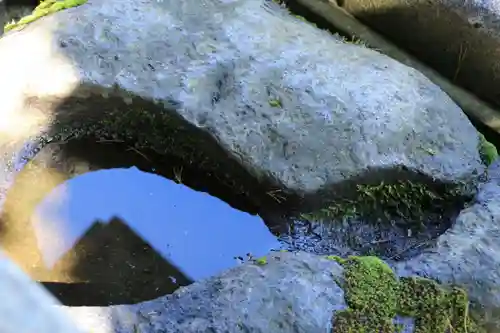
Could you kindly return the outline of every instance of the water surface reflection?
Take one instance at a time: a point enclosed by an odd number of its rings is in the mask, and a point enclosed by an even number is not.
[[[88,269],[100,271],[110,269],[114,260],[105,260],[105,251],[113,251],[117,240],[109,241],[109,235],[103,238],[107,225],[111,221],[110,229],[122,230],[112,237],[123,238],[128,228],[147,243],[177,271],[161,279],[170,279],[174,289],[189,282],[209,277],[238,264],[234,257],[249,253],[258,256],[267,254],[270,250],[280,248],[280,244],[259,216],[249,214],[233,208],[223,201],[206,193],[196,191],[186,186],[155,174],[141,171],[135,167],[91,171],[66,181],[54,188],[36,207],[31,219],[45,266],[49,269],[57,268],[59,262],[80,247],[79,261],[89,259],[88,252],[95,252],[91,257],[98,257],[95,262],[101,262],[100,267],[84,266]],[[121,265],[129,265],[130,257],[138,255],[131,240],[119,246],[130,247],[129,251],[121,251]],[[114,267],[107,276],[103,273],[99,275],[97,283],[113,280],[113,273],[118,278],[120,267]],[[100,239],[95,246],[83,246],[86,237]]]

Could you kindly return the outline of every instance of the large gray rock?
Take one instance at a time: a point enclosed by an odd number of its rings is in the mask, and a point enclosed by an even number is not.
[[[285,190],[319,203],[330,198],[329,194],[347,181],[389,181],[423,174],[429,179],[461,185],[461,194],[473,194],[476,177],[484,171],[477,151],[478,141],[477,133],[461,110],[436,86],[418,72],[372,50],[343,42],[289,15],[271,1],[183,1],[145,1],[91,0],[86,4],[51,15],[31,24],[23,30],[6,34],[0,40],[0,74],[0,97],[5,125],[2,138],[4,151],[14,155],[34,137],[43,136],[44,141],[91,133],[103,136],[133,140],[139,146],[149,145],[160,151],[186,152],[181,149],[187,143],[195,153],[213,154],[216,145],[223,148],[230,160],[236,160],[257,179],[270,180]],[[180,144],[170,137],[189,136],[181,130],[190,128],[189,142]],[[354,186],[345,187],[346,193],[356,191]]]
[[[482,185],[473,205],[462,211],[451,228],[437,239],[437,244],[410,260],[399,262],[394,265],[397,274],[401,276],[416,275],[433,278],[445,283],[457,284],[466,288],[484,320],[491,328],[496,333],[500,327],[500,188],[500,158],[488,168],[490,180]]]
[[[223,273],[219,276],[195,283],[172,294],[158,299],[133,305],[123,305],[107,307],[85,307],[65,308],[78,327],[85,331],[92,330],[93,333],[134,332],[169,332],[173,333],[230,332],[282,333],[297,332],[306,333],[329,332],[332,326],[332,315],[337,311],[346,308],[343,291],[335,281],[343,277],[343,268],[334,261],[310,254],[302,253],[281,253],[271,254],[266,264],[260,265],[250,262]]]
[[[445,76],[476,94],[496,106],[500,105],[500,96],[496,88],[499,84],[500,56],[500,7],[498,1],[493,0],[338,0],[329,2],[338,4],[356,17],[388,38],[399,46],[409,51],[419,59],[433,67]],[[291,2],[303,2],[303,0],[292,0]]]

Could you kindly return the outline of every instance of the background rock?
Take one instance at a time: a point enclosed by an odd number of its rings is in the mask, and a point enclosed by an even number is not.
[[[499,60],[500,30],[500,7],[497,1],[491,0],[475,0],[469,1],[449,0],[338,0],[330,3],[337,3],[356,17],[384,35],[397,45],[407,50],[421,60],[437,70],[445,76],[496,106],[500,106],[500,96],[496,88],[499,83],[500,64]]]
[[[295,332],[308,333],[329,332],[331,328],[331,319],[334,312],[345,308],[344,293],[334,280],[342,277],[343,268],[334,261],[305,253],[282,253],[269,254],[267,264],[247,263],[213,278],[196,283],[180,290],[171,295],[135,305],[123,305],[104,308],[90,307],[64,308],[83,331],[92,330],[93,333],[130,332],[173,332],[185,333],[206,332],[241,332],[284,333]]]

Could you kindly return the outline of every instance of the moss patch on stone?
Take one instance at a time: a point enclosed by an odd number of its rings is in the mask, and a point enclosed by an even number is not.
[[[266,265],[268,263],[267,258],[268,257],[265,256],[258,258],[254,260],[257,265]]]
[[[46,0],[41,2],[34,10],[31,14],[22,18],[17,22],[13,22],[7,23],[4,27],[4,33],[14,29],[19,29],[36,20],[44,16],[66,9],[84,4],[88,0]]]
[[[282,108],[282,104],[281,100],[277,99],[270,99],[268,102],[271,107],[280,108]]]
[[[425,212],[430,210],[435,211],[445,211],[456,204],[459,199],[456,187],[450,187],[441,191],[437,191],[422,183],[416,183],[409,181],[399,181],[391,184],[382,182],[376,185],[356,185],[356,194],[354,198],[341,198],[324,208],[309,214],[301,214],[301,218],[308,220],[337,219],[350,218],[360,216],[368,216],[372,219],[398,217],[408,221],[417,221],[421,222]]]
[[[452,332],[457,333],[467,332],[471,333],[480,332],[485,332],[472,319],[469,315],[469,304],[467,293],[462,289],[454,286],[445,288],[432,280],[419,277],[411,277],[400,279],[398,313],[402,315],[414,317],[416,321],[416,333]]]
[[[338,261],[345,269],[342,284],[348,309],[337,312],[334,316],[332,333],[371,333],[376,332],[391,333],[400,331],[401,327],[394,324],[394,319],[396,315],[415,317],[415,333],[446,333],[450,332],[459,333],[485,333],[469,316],[469,302],[466,292],[460,288],[443,286],[432,280],[418,277],[404,278],[398,279],[389,266],[380,259],[372,256],[358,257],[351,257],[344,259],[333,256],[329,259]]]
[[[498,153],[496,147],[491,143],[487,141],[483,134],[479,133],[478,132],[479,138],[479,145],[478,149],[482,160],[485,165],[488,166],[495,161],[498,157]]]
[[[344,276],[345,287],[347,291],[345,297],[346,301],[349,306],[347,310],[337,313],[337,317],[334,332],[365,332],[390,332],[394,331],[392,321],[396,314],[397,307],[398,287],[398,281],[390,268],[382,263],[377,257],[360,257],[348,259],[344,264],[345,269]]]

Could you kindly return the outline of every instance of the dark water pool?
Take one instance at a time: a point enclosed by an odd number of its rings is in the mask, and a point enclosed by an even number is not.
[[[23,230],[18,224],[23,218],[14,221],[19,231],[13,242],[24,246],[9,247],[19,265],[34,278],[40,281],[62,302],[69,305],[100,305],[133,303],[162,296],[191,283],[220,273],[241,263],[247,256],[262,256],[273,250],[279,250],[281,245],[260,216],[245,212],[203,191],[193,189],[183,184],[183,178],[190,174],[172,159],[172,164],[155,164],[150,156],[117,143],[69,142],[56,149],[46,147],[36,156],[39,160],[35,167],[25,167],[38,171],[15,186],[19,189],[24,183],[27,190],[17,190],[24,201],[32,201]],[[172,167],[173,180],[160,175],[161,171]],[[54,172],[61,177],[49,186],[43,184],[49,178],[56,178]],[[44,176],[43,169],[52,170],[50,176]],[[28,193],[40,193],[29,199]]]

